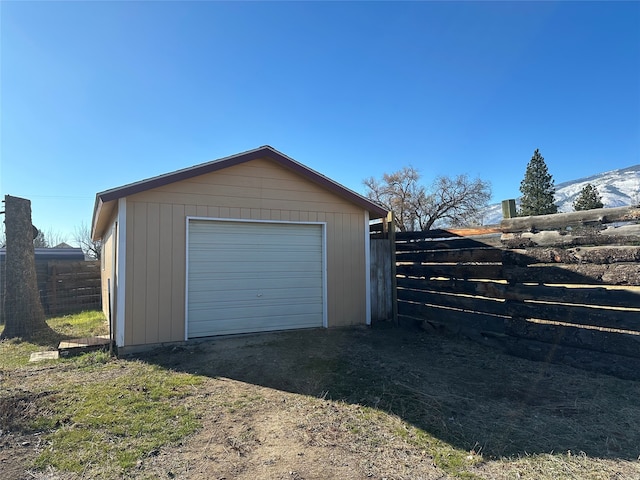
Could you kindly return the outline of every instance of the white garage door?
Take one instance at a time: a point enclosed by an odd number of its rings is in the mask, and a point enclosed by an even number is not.
[[[323,238],[322,225],[308,224],[190,220],[188,241],[187,326],[188,338],[230,334],[315,327],[323,327]]]

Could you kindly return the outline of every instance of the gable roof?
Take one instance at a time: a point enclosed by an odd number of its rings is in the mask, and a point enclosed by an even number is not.
[[[179,170],[97,193],[94,207],[92,223],[92,235],[93,239],[101,238],[103,232],[98,232],[98,224],[101,214],[107,205],[113,206],[118,199],[166,185],[223,169],[246,162],[258,159],[269,159],[317,184],[343,198],[370,212],[370,218],[379,218],[387,215],[387,211],[376,203],[296,161],[270,146],[266,145],[255,149]]]

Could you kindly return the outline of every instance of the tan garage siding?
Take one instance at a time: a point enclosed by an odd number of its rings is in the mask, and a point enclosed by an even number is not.
[[[330,327],[365,323],[365,214],[364,210],[270,160],[253,160],[222,170],[166,185],[127,197],[127,252],[126,315],[125,346],[184,340],[185,310],[185,288],[186,216],[302,222],[327,222],[327,318]]]
[[[111,226],[107,231],[102,241],[101,264],[101,288],[102,310],[106,318],[109,318],[110,311],[109,298],[109,283],[114,281],[114,267],[115,243],[116,239],[114,234],[115,224],[112,219]],[[112,298],[112,304],[115,305],[115,299]],[[113,311],[112,314],[113,319]]]

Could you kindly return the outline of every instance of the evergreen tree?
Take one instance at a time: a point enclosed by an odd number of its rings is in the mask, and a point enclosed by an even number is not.
[[[604,207],[601,197],[598,192],[597,188],[589,183],[587,183],[583,188],[576,199],[573,205],[575,211],[580,211],[600,208]]]
[[[522,194],[519,215],[522,216],[552,214],[557,212],[557,207],[554,203],[555,186],[553,178],[549,173],[544,159],[537,148],[526,168],[525,176],[520,185],[520,190]]]

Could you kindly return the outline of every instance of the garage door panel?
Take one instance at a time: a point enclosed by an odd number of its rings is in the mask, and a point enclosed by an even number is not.
[[[209,310],[193,310],[194,316],[190,321],[193,325],[199,322],[210,324],[212,319],[217,323],[233,320],[247,322],[258,319],[263,319],[267,317],[282,317],[283,321],[290,317],[294,317],[299,316],[307,318],[309,323],[315,323],[317,320],[317,315],[322,315],[322,308],[318,307],[316,302],[287,305],[286,313],[282,311],[281,304],[266,305],[234,306],[223,306],[216,308],[216,318],[212,318]]]
[[[306,317],[299,317],[289,318],[279,315],[271,317],[267,316],[258,319],[250,319],[243,322],[242,327],[239,328],[237,320],[229,320],[220,322],[216,326],[215,330],[211,330],[208,324],[200,325],[204,328],[199,328],[198,324],[193,326],[192,337],[203,337],[217,335],[226,335],[242,333],[246,333],[247,330],[253,332],[262,332],[293,329],[312,328],[317,327],[314,322],[310,322]]]
[[[222,221],[189,221],[188,319],[188,333],[190,338],[204,336],[322,326],[324,315],[322,226],[318,224],[289,224]]]
[[[217,290],[253,289],[258,290],[277,288],[307,288],[312,287],[317,288],[321,288],[323,279],[319,276],[312,277],[306,272],[298,272],[300,275],[291,275],[283,279],[275,275],[261,277],[247,278],[243,278],[239,274],[234,276],[222,274],[209,276],[204,272],[195,274],[190,277],[193,284],[190,289],[191,292],[206,291],[211,291],[209,284],[210,281],[217,282],[219,286]],[[274,287],[273,282],[278,280],[278,286]]]
[[[197,291],[192,293],[193,304],[214,302],[220,304],[238,302],[250,302],[257,305],[265,304],[269,302],[277,301],[284,302],[295,302],[302,299],[312,298],[315,299],[322,299],[322,296],[318,295],[318,289],[313,287],[305,288],[297,288],[295,292],[291,289],[262,289],[258,290],[241,288],[240,290],[236,289],[217,290],[214,292],[203,290]]]
[[[195,264],[194,273],[204,272],[227,273],[243,272],[258,275],[257,270],[261,276],[270,272],[282,274],[293,272],[305,272],[314,271],[317,266],[317,262],[309,260],[307,256],[303,259],[290,258],[286,262],[263,259],[253,262],[251,258],[238,258],[231,261],[226,260],[216,262],[212,261],[206,262],[199,262]],[[195,263],[198,259],[190,259]]]

